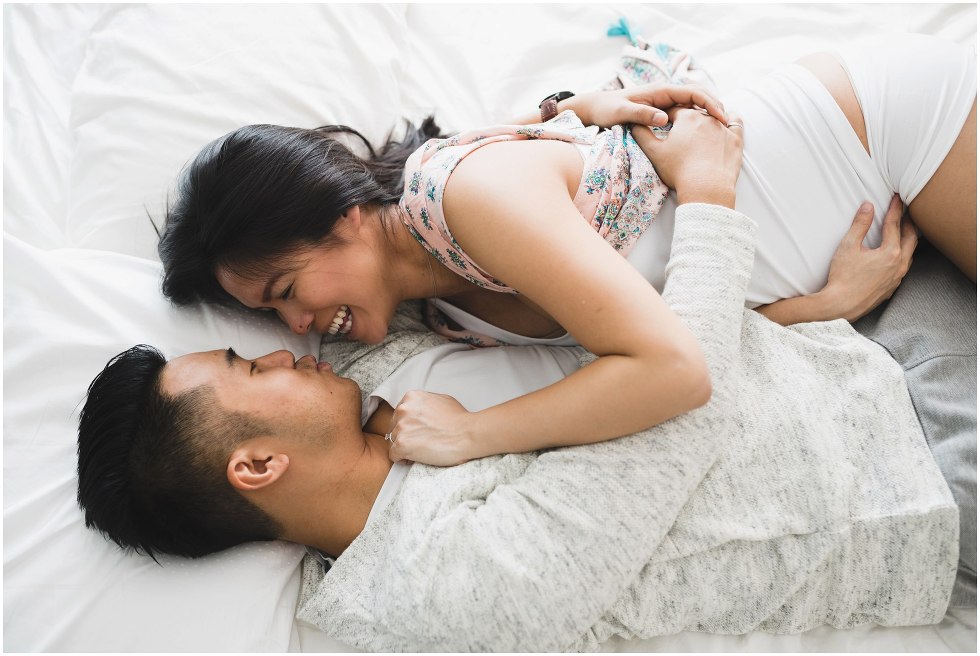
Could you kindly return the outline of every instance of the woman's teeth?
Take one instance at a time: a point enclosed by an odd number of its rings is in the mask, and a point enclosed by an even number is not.
[[[345,334],[349,334],[352,324],[352,314],[347,305],[341,305],[338,311],[334,317],[330,326],[327,331],[328,335]]]

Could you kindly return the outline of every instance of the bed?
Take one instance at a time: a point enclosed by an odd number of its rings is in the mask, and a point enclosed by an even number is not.
[[[635,31],[691,51],[723,92],[802,55],[871,33],[922,32],[973,45],[977,36],[975,5],[395,5],[253,5],[4,5],[4,650],[18,651],[346,651],[350,648],[295,618],[303,548],[285,543],[249,544],[196,561],[162,558],[161,563],[121,552],[84,526],[75,501],[75,425],[86,386],[110,357],[137,342],[157,345],[169,356],[230,345],[247,357],[286,347],[297,355],[318,352],[317,336],[295,336],[274,322],[226,308],[174,309],[159,294],[160,269],[152,220],[160,221],[177,173],[204,143],[242,124],[263,122],[310,127],[330,123],[352,124],[377,144],[404,118],[417,121],[433,112],[447,131],[501,120],[533,110],[540,98],[554,90],[598,88],[608,81],[626,38],[605,33],[624,16]],[[976,646],[976,607],[951,609],[938,625],[895,628],[869,626],[843,632],[825,627],[794,636],[680,634],[651,640],[611,640],[602,647],[611,651],[974,651]]]

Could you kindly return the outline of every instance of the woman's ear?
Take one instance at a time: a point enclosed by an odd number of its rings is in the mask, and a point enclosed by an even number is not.
[[[232,486],[241,491],[254,491],[265,487],[278,481],[289,467],[289,458],[286,454],[274,452],[267,448],[261,448],[251,443],[239,447],[230,456],[226,471],[227,478]]]
[[[347,220],[350,231],[355,235],[360,231],[362,216],[359,205],[354,205],[345,211],[342,216]]]

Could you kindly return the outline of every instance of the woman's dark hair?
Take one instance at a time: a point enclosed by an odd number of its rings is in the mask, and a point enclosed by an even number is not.
[[[225,472],[228,456],[236,445],[260,434],[268,428],[250,417],[222,410],[210,388],[201,386],[174,397],[161,393],[160,377],[167,360],[151,346],[138,345],[114,357],[93,381],[79,419],[78,442],[78,502],[84,513],[86,526],[97,529],[120,546],[155,557],[159,552],[195,558],[246,542],[277,539],[283,528],[270,516],[242,496],[229,484]]]
[[[246,278],[257,279],[283,272],[281,267],[299,247],[332,244],[331,232],[338,218],[355,205],[387,206],[400,199],[405,160],[430,138],[442,136],[431,115],[416,129],[410,123],[403,140],[389,138],[379,153],[358,131],[336,124],[313,129],[294,128],[271,125],[250,125],[238,129],[206,145],[179,177],[175,199],[169,206],[157,251],[164,265],[163,294],[181,306],[200,301],[224,302],[231,299],[214,278],[220,266]],[[363,159],[335,137],[340,135],[350,135],[362,141],[369,155]]]

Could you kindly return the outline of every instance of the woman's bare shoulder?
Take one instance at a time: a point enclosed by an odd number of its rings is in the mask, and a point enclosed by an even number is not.
[[[515,196],[530,193],[552,194],[561,185],[566,189],[569,197],[574,197],[580,183],[584,165],[582,157],[574,144],[555,140],[522,140],[496,142],[475,150],[460,161],[447,181],[443,199],[443,205],[447,221],[451,221],[456,208],[464,210],[474,202],[484,206],[495,198],[505,202]]]

